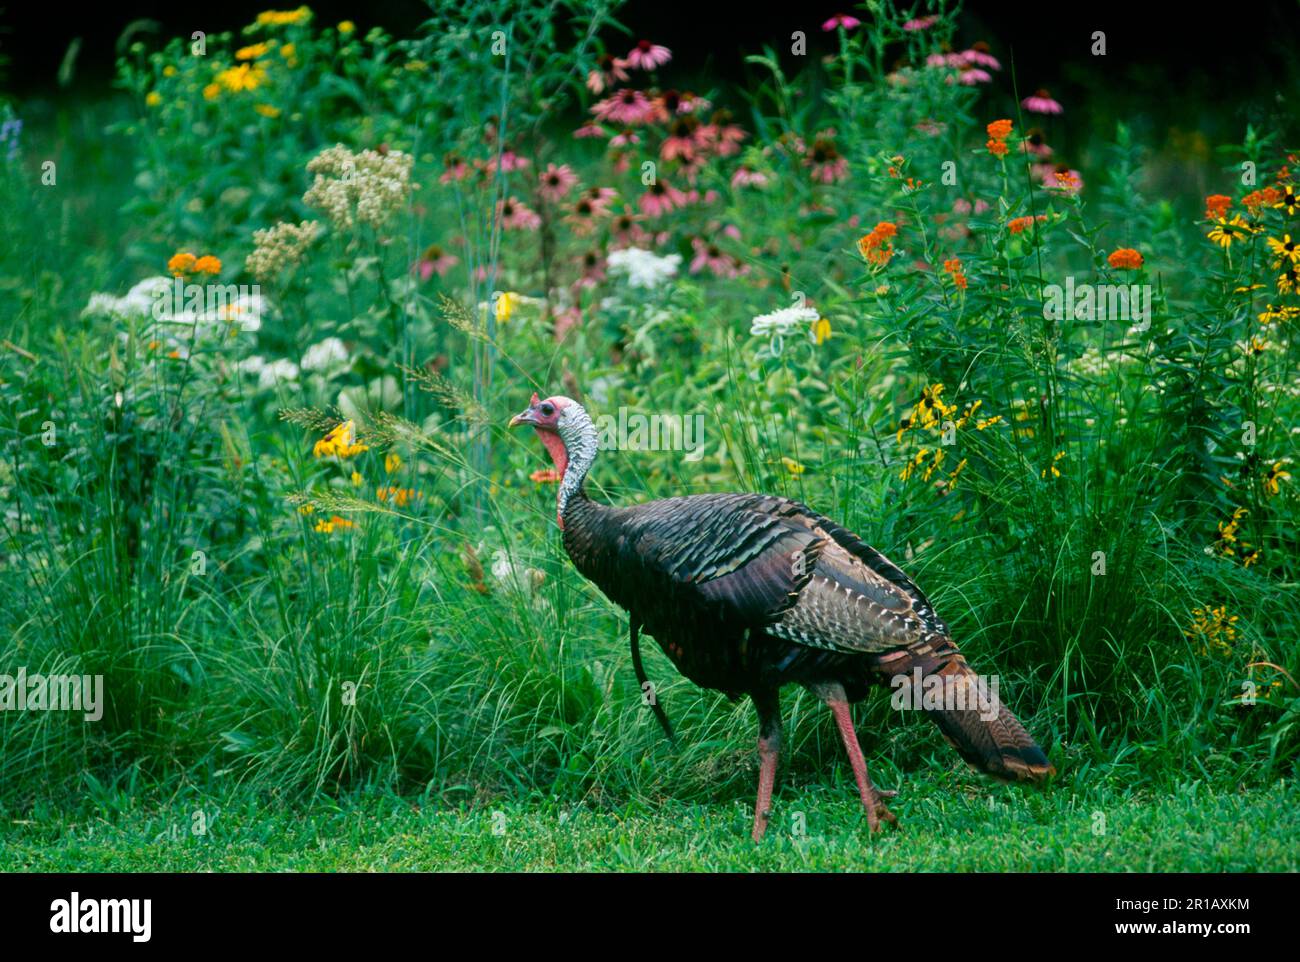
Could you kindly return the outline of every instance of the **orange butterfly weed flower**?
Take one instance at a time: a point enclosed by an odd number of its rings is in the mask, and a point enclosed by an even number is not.
[[[1206,197],[1205,202],[1207,219],[1220,219],[1225,217],[1227,210],[1232,206],[1232,199],[1228,196],[1220,194],[1214,194]]]
[[[179,252],[169,259],[167,266],[169,272],[176,276],[182,276],[190,272],[194,269],[197,259],[194,254],[187,252]]]
[[[987,143],[987,149],[992,156],[1002,157],[1006,156],[1008,152],[1007,144],[1003,140],[990,139]]]
[[[1025,216],[1012,219],[1007,224],[1009,232],[1013,234],[1019,234],[1028,230],[1033,224],[1036,219],[1039,222],[1044,222],[1048,219],[1046,215],[1039,215],[1035,216]]]
[[[1011,133],[1013,129],[1013,122],[1008,119],[999,119],[987,125],[986,129],[990,138],[994,140],[1005,140]]]
[[[1108,256],[1108,262],[1111,267],[1119,269],[1137,269],[1143,267],[1144,259],[1140,252],[1130,248],[1118,248]]]

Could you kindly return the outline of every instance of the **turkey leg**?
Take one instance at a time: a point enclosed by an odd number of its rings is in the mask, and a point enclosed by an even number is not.
[[[879,831],[881,818],[896,826],[897,820],[882,799],[895,796],[898,792],[877,790],[872,784],[853,724],[849,704],[842,686],[835,685],[822,688],[818,693],[832,711],[856,780],[870,831]]]
[[[774,691],[751,695],[759,717],[759,745],[760,765],[759,782],[754,814],[752,837],[755,842],[760,841],[767,828],[770,812],[772,795],[781,746],[782,732],[778,694]]]

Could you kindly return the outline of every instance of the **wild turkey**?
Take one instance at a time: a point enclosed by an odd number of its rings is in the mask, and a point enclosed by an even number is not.
[[[851,532],[797,502],[778,497],[749,494],[696,495],[658,500],[631,507],[613,507],[591,501],[583,486],[598,451],[598,431],[582,405],[561,395],[542,400],[534,393],[529,407],[509,422],[532,425],[551,456],[560,477],[556,512],[566,551],[580,572],[630,614],[634,664],[644,683],[637,644],[638,627],[652,635],[681,674],[701,686],[752,699],[759,719],[760,776],[752,832],[756,842],[766,830],[782,736],[778,692],[787,683],[801,684],[829,705],[848,755],[871,832],[879,829],[881,820],[897,822],[882,800],[889,794],[873,787],[852,722],[849,704],[865,697],[872,685],[919,677],[929,686],[941,678],[952,690],[972,690],[978,681],[925,596],[901,570]],[[1010,780],[1043,781],[1056,771],[1006,706],[972,699],[921,704],[964,758],[987,773]],[[671,730],[656,700],[656,713],[671,738]]]

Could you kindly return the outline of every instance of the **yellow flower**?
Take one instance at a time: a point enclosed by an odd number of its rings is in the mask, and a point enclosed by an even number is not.
[[[261,66],[244,63],[220,72],[216,79],[218,83],[232,93],[237,93],[245,90],[250,91],[254,90],[266,80],[266,72]]]
[[[236,60],[255,60],[266,55],[270,49],[267,43],[258,43],[252,45],[243,47],[236,51],[235,56]]]
[[[369,450],[369,445],[357,443],[354,420],[347,420],[329,431],[322,439],[316,442],[313,449],[314,456],[318,458],[334,456],[341,458],[349,458]]]
[[[832,334],[830,323],[826,318],[820,318],[813,324],[813,334],[816,345],[822,345]]]
[[[257,104],[253,107],[257,113],[265,117],[274,119],[281,115],[280,109],[270,104]]]
[[[193,270],[197,273],[206,273],[212,275],[219,274],[222,268],[222,264],[220,260],[212,255],[204,255],[196,260],[193,265]]]
[[[1294,263],[1300,262],[1300,241],[1293,241],[1289,234],[1285,234],[1281,240],[1274,238],[1268,238],[1267,244],[1270,249],[1279,259],[1276,266],[1280,266],[1283,258],[1287,259]]]
[[[220,85],[216,82],[209,84],[203,88],[203,95],[206,100],[213,100],[219,96],[221,89]]]
[[[161,105],[162,101],[162,95],[157,91],[151,91],[146,95],[145,102],[148,107],[155,107]]]
[[[782,456],[781,461],[790,474],[796,476],[802,475],[806,469],[802,464],[787,456]]]
[[[351,482],[354,487],[359,487],[365,482],[363,477],[358,471],[353,471],[350,478]]]
[[[1208,238],[1223,248],[1228,249],[1237,237],[1243,236],[1249,232],[1249,227],[1246,221],[1239,215],[1235,215],[1230,222],[1222,217],[1217,220],[1216,225],[1207,235]]]
[[[1277,496],[1280,492],[1280,483],[1292,477],[1291,473],[1285,470],[1285,465],[1290,463],[1290,459],[1282,459],[1272,463],[1263,481],[1265,489],[1269,496]]]
[[[1065,451],[1060,451],[1055,454],[1051,464],[1040,473],[1041,478],[1046,479],[1049,473],[1054,478],[1061,477],[1061,472],[1055,465],[1065,457]]]
[[[304,24],[310,20],[312,15],[309,7],[303,6],[295,10],[287,11],[265,11],[257,15],[256,24],[260,26],[279,26]]]
[[[1283,305],[1279,306],[1268,304],[1263,312],[1258,315],[1258,319],[1261,324],[1266,326],[1275,321],[1281,322],[1300,318],[1300,306]]]
[[[167,65],[162,72],[164,77],[170,78],[176,76],[177,72],[177,68],[173,65]]]
[[[197,260],[194,254],[187,252],[179,252],[169,259],[167,266],[167,270],[175,276],[182,276],[189,273],[194,270]]]
[[[351,35],[355,30],[355,24],[349,20],[341,21],[337,26],[338,32],[343,35]]]
[[[421,493],[409,488],[379,487],[375,493],[378,500],[392,503],[398,507],[406,507],[408,503],[422,497]]]
[[[391,452],[386,454],[384,464],[385,472],[390,474],[396,471],[401,467],[402,459],[397,453]]]
[[[1191,625],[1184,632],[1185,637],[1202,640],[1197,650],[1201,654],[1208,654],[1211,649],[1223,654],[1228,654],[1231,650],[1230,642],[1236,638],[1235,624],[1238,620],[1238,616],[1227,614],[1225,605],[1212,608],[1193,608]]]
[[[298,506],[298,513],[305,516],[314,513],[315,509],[314,505],[310,503],[305,503]]]
[[[520,295],[514,292],[502,292],[497,296],[494,307],[495,317],[498,322],[505,322],[509,320],[521,299]]]
[[[296,52],[296,45],[292,43],[285,43],[281,49],[281,54],[288,66],[293,67],[297,65]]]
[[[904,467],[900,475],[901,480],[906,481],[910,479],[917,468],[923,464],[929,453],[930,448],[922,448],[912,457]]]
[[[326,520],[323,519],[316,524],[314,530],[323,533],[332,533],[336,530],[346,530],[356,527],[356,524],[350,520],[334,514],[330,519]]]

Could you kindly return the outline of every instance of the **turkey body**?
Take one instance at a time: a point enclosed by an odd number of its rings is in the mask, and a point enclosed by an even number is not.
[[[797,683],[810,687],[835,681],[843,685],[851,700],[860,700],[880,674],[875,652],[885,653],[924,628],[917,610],[930,612],[928,601],[894,568],[903,585],[894,584],[852,553],[855,548],[872,561],[875,553],[851,534],[798,502],[763,495],[727,494],[669,498],[629,508],[607,508],[580,496],[571,503],[564,531],[564,546],[580,572],[635,618],[658,643],[680,673],[700,686],[719,690],[734,698]],[[936,619],[932,628],[947,631]]]
[[[510,423],[534,425],[561,477],[556,509],[565,548],[577,569],[631,616],[634,669],[644,681],[637,643],[638,627],[652,635],[679,672],[698,685],[752,700],[758,713],[760,769],[753,835],[758,841],[766,830],[774,778],[781,748],[780,688],[793,682],[806,687],[830,707],[851,763],[870,829],[895,820],[869,776],[848,707],[882,684],[907,692],[967,761],[988,773],[1008,780],[1043,781],[1056,771],[1017,719],[969,666],[924,593],[895,564],[847,529],[801,503],[784,498],[754,494],[712,494],[667,498],[625,508],[590,500],[583,484],[598,451],[597,432],[582,406],[566,397],[534,398],[530,406]],[[656,701],[654,711],[671,738],[671,728]],[[926,700],[936,687],[944,697]]]

